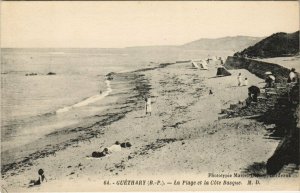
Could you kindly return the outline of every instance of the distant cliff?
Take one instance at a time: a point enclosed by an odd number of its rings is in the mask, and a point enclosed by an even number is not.
[[[293,56],[298,54],[299,52],[299,31],[290,34],[281,32],[280,33],[276,33],[262,40],[254,45],[247,48],[240,52],[235,53],[234,56],[250,57],[267,58],[276,57]]]
[[[233,37],[225,37],[213,39],[209,39],[205,38],[201,39],[191,42],[185,44],[180,47],[188,49],[207,50],[226,50],[235,51],[242,50],[257,43],[258,42],[263,39],[262,37],[258,37],[240,36],[235,36]]]

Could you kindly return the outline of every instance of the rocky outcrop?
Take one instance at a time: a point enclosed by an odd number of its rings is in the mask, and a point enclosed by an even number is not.
[[[262,118],[262,121],[266,122],[269,124],[276,124],[276,130],[273,137],[277,137],[281,138],[281,141],[274,153],[268,160],[266,165],[267,173],[271,175],[275,174],[281,171],[283,167],[289,164],[294,164],[299,165],[299,154],[300,156],[299,147],[299,134],[300,126],[299,119],[300,115],[299,98],[299,83],[290,88],[287,84],[283,84],[283,90],[276,88],[276,95],[274,103],[274,107],[267,111]],[[277,64],[270,63],[258,61],[246,58],[238,57],[228,57],[225,63],[225,67],[228,69],[246,69],[260,78],[264,78],[265,72],[270,71],[275,75],[277,82],[286,82],[289,73],[289,69],[283,67]],[[262,105],[262,103],[258,103],[257,107]]]
[[[268,174],[275,174],[280,171],[283,166],[291,163],[299,165],[299,154],[300,156],[299,147],[299,132],[300,128],[299,125],[299,121],[300,111],[299,104],[292,104],[290,103],[281,108],[277,111],[278,119],[274,118],[277,129],[282,131],[277,133],[283,133],[283,138],[282,140],[276,149],[273,155],[268,159],[266,166]],[[280,106],[280,100],[278,104]]]
[[[265,58],[276,57],[293,56],[297,54],[299,54],[299,31],[292,33],[285,33],[281,32],[273,34],[257,43],[253,46],[251,46],[241,52],[239,52],[235,53],[235,56],[241,56]]]

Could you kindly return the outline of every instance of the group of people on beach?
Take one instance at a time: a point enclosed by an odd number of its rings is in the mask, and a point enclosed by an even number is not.
[[[266,77],[265,81],[266,83],[266,88],[273,88],[275,86],[275,82],[276,78],[275,77],[272,73],[273,72],[267,72],[265,73]],[[287,83],[296,83],[298,80],[298,76],[295,69],[296,68],[292,68],[290,71],[290,72],[287,78]]]
[[[125,142],[121,143],[118,141],[116,141],[113,145],[107,148],[107,147],[105,148],[101,151],[95,151],[92,153],[92,157],[97,158],[104,157],[109,155],[115,152],[118,152],[122,150],[122,148],[128,148],[132,146],[130,142]]]
[[[250,86],[248,89],[248,97],[249,95],[248,102],[247,101],[248,105],[250,102],[257,102],[257,98],[260,93],[260,89],[256,86]],[[276,78],[275,77],[272,73],[273,72],[266,72],[265,75],[265,80],[266,84],[265,88],[274,88],[275,86],[275,82]],[[295,68],[292,68],[288,76],[287,81],[288,84],[292,84],[297,83],[298,79],[299,79],[298,75],[295,70]],[[241,81],[241,73],[239,73],[238,78],[238,84],[240,87]]]
[[[274,86],[276,79],[272,72],[269,71],[265,73],[266,77],[265,76],[266,88],[270,88],[274,87]],[[294,67],[290,71],[289,75],[287,79],[287,83],[290,83],[297,82],[297,74]],[[243,74],[239,73],[237,78],[238,82],[238,86],[247,86],[248,84],[248,80],[246,77],[244,80],[244,84],[243,81],[242,75]]]

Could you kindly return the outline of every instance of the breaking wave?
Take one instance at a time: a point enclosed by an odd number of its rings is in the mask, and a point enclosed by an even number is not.
[[[108,89],[101,94],[98,94],[85,99],[84,100],[77,103],[73,105],[64,107],[57,110],[56,113],[57,114],[67,112],[71,110],[72,109],[80,107],[90,105],[88,104],[94,103],[98,101],[103,99],[104,98],[109,95],[110,91],[111,93],[112,91],[110,84],[110,81],[107,80],[105,81],[107,88]]]

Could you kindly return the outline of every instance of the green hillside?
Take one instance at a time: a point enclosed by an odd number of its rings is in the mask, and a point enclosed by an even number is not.
[[[240,52],[235,53],[234,56],[252,57],[265,58],[280,57],[289,56],[293,56],[299,54],[299,31],[290,34],[281,32],[280,33],[276,33],[260,41],[254,45],[247,48]]]

